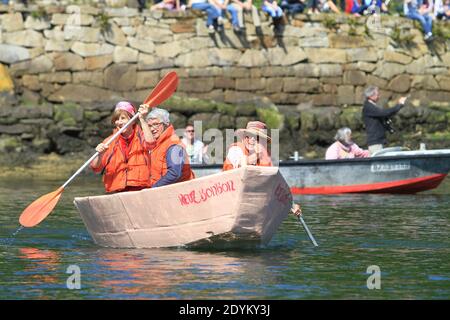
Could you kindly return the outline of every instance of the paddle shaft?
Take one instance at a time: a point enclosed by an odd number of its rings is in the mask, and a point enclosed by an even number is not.
[[[87,167],[99,154],[99,152],[97,152],[94,154],[69,178],[62,186],[63,190],[69,183],[71,183],[73,179]],[[112,136],[105,144],[107,147],[113,141],[130,125],[138,118],[139,114],[139,112],[137,112],[129,121]]]
[[[317,247],[318,245],[312,234],[309,229],[302,217],[301,214],[298,218],[299,222],[301,222],[311,241],[314,245],[315,246]]]

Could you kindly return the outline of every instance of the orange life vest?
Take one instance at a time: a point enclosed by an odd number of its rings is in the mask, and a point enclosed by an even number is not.
[[[147,146],[139,126],[135,124],[134,135],[129,145],[128,158],[126,156],[125,151],[121,149],[119,138],[115,139],[109,146],[102,157],[101,164],[99,167],[93,167],[91,162],[91,167],[94,172],[103,172],[103,180],[106,192],[115,192],[127,190],[137,190],[150,187],[150,158]],[[103,143],[110,139],[111,136],[104,140]]]
[[[153,186],[163,176],[167,173],[167,168],[166,155],[169,148],[174,145],[181,145],[184,150],[184,146],[179,138],[175,133],[175,130],[171,124],[161,135],[156,141],[156,143],[150,152],[151,163],[150,170],[150,185]],[[189,159],[185,151],[185,160],[184,165],[182,169],[182,174],[180,178],[177,182],[187,181],[195,178],[193,171],[192,171],[189,163]]]
[[[257,166],[273,166],[270,156],[269,156],[267,151],[264,147],[262,153],[262,157],[257,159],[256,167]],[[249,152],[245,146],[242,142],[239,142],[231,144],[229,148],[236,146],[240,148],[243,152],[245,156],[249,156]],[[223,167],[223,171],[234,169],[233,165],[229,159],[227,157],[224,162]]]

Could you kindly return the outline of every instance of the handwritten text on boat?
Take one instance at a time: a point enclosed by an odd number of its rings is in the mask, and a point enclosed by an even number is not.
[[[210,198],[222,195],[224,193],[236,191],[234,181],[230,180],[223,183],[219,182],[207,188],[203,188],[199,190],[193,190],[188,193],[178,195],[179,200],[182,206],[185,206],[193,204],[198,204],[206,201]]]

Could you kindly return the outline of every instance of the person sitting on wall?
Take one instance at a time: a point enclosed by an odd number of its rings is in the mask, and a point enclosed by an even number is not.
[[[421,24],[423,28],[424,32],[424,41],[428,41],[432,40],[432,17],[429,15],[430,9],[422,5],[424,1],[420,0],[404,0],[404,13],[407,18],[414,20],[418,20]]]
[[[450,0],[440,0],[435,0],[434,7],[434,15],[437,19],[442,20],[449,20],[450,18]]]
[[[187,7],[192,9],[195,10],[205,11],[207,14],[207,19],[206,24],[209,33],[214,33],[215,29],[214,25],[217,24],[221,20],[218,20],[219,16],[219,14],[215,6],[208,2],[208,0],[189,0]],[[218,25],[218,29],[222,27]]]
[[[352,133],[351,129],[347,127],[343,127],[338,130],[334,138],[335,142],[327,149],[325,158],[328,160],[342,159],[357,158],[369,157],[370,154],[368,150],[364,150],[360,148],[357,144],[352,141]]]
[[[210,0],[210,3],[215,7],[217,11],[219,16],[217,22],[218,20],[218,24],[222,29],[223,27],[223,18],[228,10],[232,18],[231,20],[234,31],[239,32],[240,30],[238,16],[238,10],[233,5],[229,4],[229,0]],[[221,31],[220,29],[217,30]]]
[[[107,193],[139,190],[150,187],[150,159],[149,155],[150,145],[153,141],[149,128],[145,120],[148,110],[148,106],[141,106],[139,110],[139,114],[140,125],[135,123],[126,128],[117,139],[107,146],[105,144],[111,136],[106,139],[101,143],[97,145],[96,150],[99,154],[90,164],[90,166],[94,172],[98,173],[102,172],[105,189]],[[112,117],[111,122],[115,127],[113,134],[127,123],[135,114],[135,108],[131,103],[124,101],[117,103]]]
[[[175,10],[179,11],[182,10],[182,11],[185,10],[185,5],[180,5],[180,0],[163,0],[159,2],[152,5],[150,8],[151,11],[164,10],[174,11]]]
[[[170,124],[169,112],[163,109],[155,108],[147,115],[147,121],[153,140],[150,149],[150,186],[153,188],[168,185],[175,183],[194,179],[194,174],[191,169],[186,151],[181,141],[175,132],[174,127]]]
[[[363,120],[366,128],[368,149],[371,155],[377,151],[381,150],[386,143],[386,138],[385,131],[388,130],[385,121],[398,112],[404,105],[407,98],[405,97],[398,98],[398,103],[395,107],[383,109],[376,106],[376,104],[380,98],[379,89],[375,86],[368,86],[364,92],[365,99],[362,112]]]
[[[230,6],[234,7],[237,12],[238,21],[238,25],[239,29],[243,29],[245,28],[244,21],[244,12],[251,12],[252,16],[253,23],[255,27],[257,32],[259,32],[261,28],[261,23],[258,11],[255,5],[252,4],[252,0],[231,0],[231,2]]]
[[[207,158],[206,154],[208,146],[205,146],[203,142],[195,138],[195,133],[193,124],[188,124],[185,128],[184,136],[181,140],[186,150],[188,156],[190,160],[190,164],[201,164],[206,162]]]
[[[234,143],[229,147],[223,167],[223,171],[226,171],[248,165],[261,166],[273,166],[272,161],[267,149],[267,142],[271,140],[269,136],[266,135],[267,129],[265,123],[258,121],[249,121],[245,129],[241,129],[237,130],[236,134],[239,138],[241,142]]]
[[[278,4],[276,0],[264,0],[262,6],[262,11],[267,13],[268,15],[272,17],[273,24],[275,29],[278,30],[282,27],[281,26],[282,22],[285,17],[282,9]]]

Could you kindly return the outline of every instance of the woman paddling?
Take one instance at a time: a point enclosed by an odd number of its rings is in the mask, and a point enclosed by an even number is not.
[[[96,146],[96,150],[100,154],[89,164],[94,172],[103,174],[103,180],[105,187],[106,193],[129,191],[135,191],[150,187],[150,161],[149,150],[150,144],[154,140],[147,123],[145,119],[148,113],[148,105],[141,105],[139,109],[139,119],[140,125],[135,123],[126,128],[119,137],[108,146],[105,144],[112,135]],[[131,103],[124,101],[117,103],[112,117],[111,122],[115,127],[113,134],[127,123],[135,114],[135,108]]]

